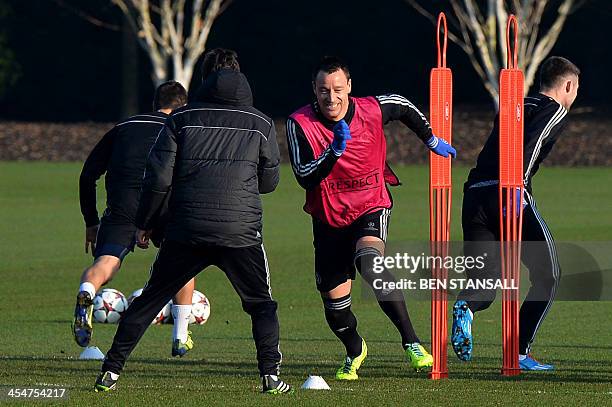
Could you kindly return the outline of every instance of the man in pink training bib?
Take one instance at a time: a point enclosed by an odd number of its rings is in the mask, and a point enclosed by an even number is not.
[[[312,216],[315,253],[315,273],[317,289],[321,292],[326,319],[331,329],[346,347],[346,358],[336,373],[337,380],[357,380],[357,372],[367,355],[366,343],[357,331],[357,320],[351,310],[351,286],[357,269],[366,283],[372,287],[374,280],[396,281],[388,270],[374,270],[374,262],[377,257],[383,256],[392,204],[392,200],[386,184],[398,185],[399,181],[386,162],[386,144],[383,126],[389,121],[399,120],[412,130],[434,153],[447,157],[456,155],[454,148],[433,135],[429,124],[423,114],[407,99],[395,94],[361,98],[351,97],[351,80],[348,66],[336,57],[325,57],[313,72],[313,85],[316,101],[297,110],[287,121],[287,136],[292,167],[298,183],[307,190],[304,210]],[[412,367],[417,370],[432,366],[433,358],[420,343],[410,320],[402,292],[398,290],[374,290],[380,307],[400,332],[403,348]]]

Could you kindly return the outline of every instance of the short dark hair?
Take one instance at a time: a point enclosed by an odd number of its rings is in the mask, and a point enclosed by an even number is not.
[[[540,89],[550,89],[558,85],[560,80],[571,74],[578,76],[580,75],[580,69],[572,62],[565,58],[557,56],[551,56],[543,62],[540,68]]]
[[[314,82],[319,72],[324,72],[330,74],[335,72],[341,69],[345,74],[348,80],[351,78],[349,69],[347,64],[343,60],[338,57],[334,56],[324,56],[319,63],[315,68],[312,73],[312,78],[313,82]]]
[[[202,79],[204,80],[212,73],[222,69],[227,69],[240,72],[240,67],[236,51],[222,48],[216,48],[206,52],[204,55],[201,69]]]
[[[187,92],[183,86],[179,82],[173,81],[168,81],[158,86],[155,92],[153,104],[154,110],[167,109],[176,109],[186,104],[187,102]]]

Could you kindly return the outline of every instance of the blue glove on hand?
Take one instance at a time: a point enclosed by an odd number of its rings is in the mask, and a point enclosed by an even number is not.
[[[525,199],[524,194],[522,197],[520,188],[516,188],[515,191],[515,208],[516,210],[515,215],[518,219],[520,212],[521,208],[521,204],[523,209],[527,206],[527,202]],[[504,205],[503,210],[503,215],[505,218],[506,214],[506,208]]]
[[[446,158],[450,154],[454,159],[456,156],[456,150],[449,144],[443,139],[439,138],[435,136],[433,136],[427,141],[427,145],[431,151],[432,151],[436,154]]]
[[[515,193],[515,200],[516,214],[517,218],[521,209],[521,204],[523,209],[527,206],[527,201],[525,200],[524,193],[522,196],[521,192],[521,188],[516,188]]]
[[[345,151],[347,142],[349,140],[352,138],[350,132],[349,127],[344,120],[340,120],[333,128],[334,138],[331,144],[331,147],[335,155],[339,156]]]

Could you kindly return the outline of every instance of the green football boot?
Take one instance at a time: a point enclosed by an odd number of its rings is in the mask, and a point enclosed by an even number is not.
[[[101,372],[97,378],[94,387],[94,392],[107,392],[111,390],[115,389],[119,376],[120,375],[107,371],[105,372]]]
[[[408,345],[405,351],[406,356],[408,359],[413,369],[418,372],[427,367],[432,367],[433,363],[433,358],[421,344],[416,342]]]
[[[180,339],[174,339],[172,346],[172,355],[173,357],[177,356],[182,357],[193,348],[194,344],[191,336],[192,332],[188,331],[187,341],[181,343]]]
[[[337,371],[335,376],[337,380],[357,380],[358,378],[357,372],[363,363],[367,355],[367,346],[364,340],[362,338],[362,349],[361,354],[353,358],[347,356],[343,364]]]

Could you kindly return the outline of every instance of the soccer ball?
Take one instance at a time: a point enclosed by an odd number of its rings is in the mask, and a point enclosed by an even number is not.
[[[95,322],[104,323],[117,323],[120,319],[122,315],[128,307],[128,303],[125,297],[122,293],[114,289],[106,288],[97,293],[93,301],[93,317]]]
[[[202,293],[196,290],[194,290],[192,298],[192,307],[190,316],[189,321],[190,324],[195,324],[202,325],[206,323],[210,315],[210,304],[206,296]]]
[[[152,321],[150,325],[153,325],[165,323],[169,323],[171,320],[171,311],[172,301],[169,301],[159,312]],[[143,288],[136,290],[132,293],[128,299],[128,304],[131,305],[132,301],[137,297],[138,297],[142,294]]]

